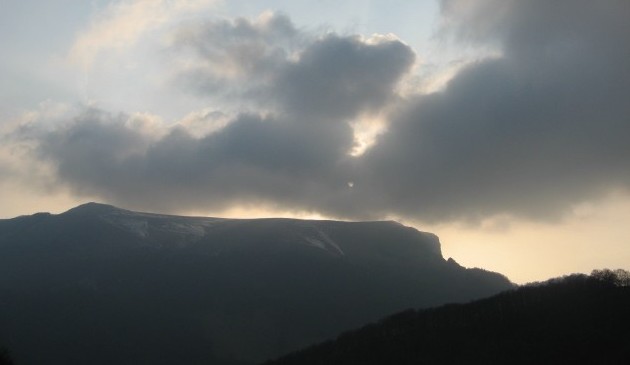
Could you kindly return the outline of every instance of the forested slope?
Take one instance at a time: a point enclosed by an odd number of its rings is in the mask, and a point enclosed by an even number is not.
[[[405,311],[355,331],[343,334],[335,340],[320,344],[266,364],[267,365],[362,364],[579,364],[627,364],[630,356],[630,275],[625,270],[603,270],[594,272],[591,276],[575,275],[526,286],[467,304],[451,304],[432,309]]]

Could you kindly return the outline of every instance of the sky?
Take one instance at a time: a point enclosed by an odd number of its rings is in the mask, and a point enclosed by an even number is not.
[[[545,280],[550,277],[602,268],[630,268],[630,104],[630,2],[622,0],[473,0],[371,1],[137,0],[0,0],[0,81],[0,219],[43,211],[58,213],[90,200],[135,210],[190,215],[237,217],[286,217],[355,220],[394,220],[440,236],[443,253],[464,265],[501,272],[517,283]]]

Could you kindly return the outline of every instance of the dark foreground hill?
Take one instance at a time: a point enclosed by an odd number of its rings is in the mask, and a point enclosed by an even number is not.
[[[92,203],[78,207],[60,215],[38,214],[0,221],[0,345],[7,346],[17,364],[95,364],[242,364],[257,363],[335,336],[344,331],[407,308],[427,307],[450,302],[462,302],[490,295],[513,286],[504,276],[477,269],[466,269],[442,257],[438,237],[392,222],[347,222],[280,219],[241,220],[183,217],[138,213]]]
[[[9,353],[5,348],[0,348],[0,365],[13,365],[13,363]]]
[[[630,364],[630,274],[619,270],[620,277],[609,271],[599,271],[590,276],[575,275],[502,293],[496,296],[466,304],[453,304],[431,309],[405,311],[353,332],[345,333],[336,339],[290,355],[265,365],[310,365],[429,364]]]

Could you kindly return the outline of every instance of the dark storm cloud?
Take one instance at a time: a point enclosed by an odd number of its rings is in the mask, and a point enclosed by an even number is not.
[[[198,66],[180,72],[184,85],[205,96],[232,95],[235,105],[252,101],[265,106],[269,114],[242,114],[217,131],[203,137],[195,137],[180,127],[161,137],[150,136],[128,125],[128,117],[89,110],[66,127],[41,137],[39,152],[58,167],[58,178],[79,193],[101,196],[109,201],[131,207],[170,210],[219,208],[241,203],[267,203],[283,209],[307,210],[348,218],[376,218],[392,214],[433,221],[474,220],[502,213],[538,219],[553,219],[573,205],[616,188],[630,187],[630,69],[626,61],[630,58],[630,4],[626,1],[457,1],[442,1],[447,34],[454,34],[460,42],[498,47],[502,55],[474,63],[457,73],[443,92],[399,98],[394,88],[415,62],[413,52],[403,43],[393,40],[370,41],[331,34],[317,39],[297,30],[285,16],[270,15],[255,21],[243,20],[197,24],[177,34],[174,48],[191,50]],[[354,137],[349,123],[362,114],[388,110],[388,129],[363,156],[349,157]]]
[[[506,213],[546,219],[561,213],[572,204],[594,197],[613,187],[627,187],[630,183],[628,164],[630,157],[630,70],[627,63],[630,56],[630,2],[612,1],[515,1],[504,3],[497,1],[480,1],[481,8],[471,8],[470,3],[462,1],[444,1],[444,11],[460,40],[472,42],[500,42],[502,57],[472,64],[455,76],[444,92],[411,100],[405,109],[394,117],[389,131],[364,158],[366,178],[373,194],[383,194],[387,206],[402,214],[416,215],[426,219],[473,219],[495,214]]]

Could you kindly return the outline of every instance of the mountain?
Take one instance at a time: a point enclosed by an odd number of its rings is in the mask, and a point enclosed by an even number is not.
[[[407,308],[427,307],[450,302],[462,302],[491,295],[514,286],[504,276],[482,270],[463,268],[453,260],[442,258],[438,237],[391,221],[375,222],[349,222],[284,219],[230,219],[172,216],[134,212],[102,204],[88,203],[58,215],[42,213],[0,221],[0,344],[8,348],[18,364],[253,364],[301,348]]]
[[[620,277],[607,269],[590,276],[574,275],[520,288],[467,304],[451,304],[432,309],[405,311],[355,331],[343,334],[333,341],[329,341],[269,362],[264,365],[304,365],[325,364],[329,365],[450,364],[627,364],[630,357],[630,273],[619,269]]]

